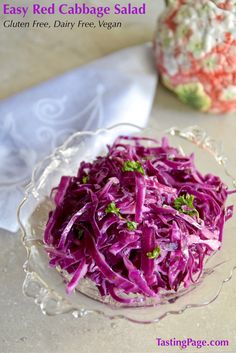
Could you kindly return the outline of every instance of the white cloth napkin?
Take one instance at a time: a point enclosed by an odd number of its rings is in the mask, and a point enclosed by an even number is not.
[[[146,124],[153,100],[157,81],[157,76],[153,65],[151,44],[144,45],[128,48],[112,54],[85,66],[73,70],[51,80],[16,95],[0,103],[0,227],[15,232],[18,228],[16,217],[17,207],[24,194],[24,186],[29,180],[33,168],[36,163],[60,144],[72,133],[79,130],[94,130],[100,127],[107,127],[120,122],[134,123],[142,126]]]

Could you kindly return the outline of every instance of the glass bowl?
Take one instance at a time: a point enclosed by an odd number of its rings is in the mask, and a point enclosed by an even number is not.
[[[25,192],[25,196],[18,209],[18,219],[22,233],[22,241],[27,251],[27,259],[24,265],[26,275],[22,291],[28,296],[34,298],[35,303],[39,305],[44,314],[53,315],[72,312],[75,317],[80,317],[90,313],[98,313],[110,318],[122,318],[139,323],[145,323],[158,322],[169,314],[181,314],[188,308],[204,306],[214,301],[218,296],[224,283],[230,279],[236,264],[235,256],[236,230],[235,216],[226,224],[222,249],[213,256],[209,258],[205,265],[204,271],[199,282],[187,289],[182,287],[176,292],[169,292],[162,295],[158,302],[150,299],[129,306],[116,302],[109,297],[102,298],[93,284],[87,280],[82,280],[72,295],[67,295],[65,289],[65,281],[61,270],[49,268],[48,257],[44,249],[43,235],[49,212],[54,206],[50,196],[51,189],[57,185],[62,175],[75,175],[79,165],[82,160],[92,161],[97,156],[105,153],[107,144],[111,144],[119,134],[128,134],[160,138],[165,135],[169,138],[171,145],[179,148],[184,153],[188,154],[194,152],[198,169],[204,173],[211,172],[221,177],[230,188],[235,188],[236,184],[235,180],[226,169],[227,159],[222,153],[221,145],[214,140],[198,127],[189,127],[183,130],[173,127],[165,131],[161,131],[153,128],[143,128],[130,124],[120,124],[107,129],[101,129],[94,132],[78,132],[71,136],[63,145],[37,165],[33,172],[32,179]],[[235,203],[235,197],[230,195],[229,204]]]

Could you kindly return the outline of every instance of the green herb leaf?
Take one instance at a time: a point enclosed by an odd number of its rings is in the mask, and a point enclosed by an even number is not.
[[[105,210],[106,213],[112,213],[118,215],[116,216],[120,216],[120,209],[116,207],[115,202],[113,202],[109,204]]]
[[[174,208],[180,212],[181,213],[183,213],[192,216],[196,215],[199,216],[199,214],[195,207],[194,206],[194,202],[195,196],[193,195],[187,194],[179,197],[174,201]]]
[[[145,174],[144,169],[142,166],[143,165],[139,162],[133,161],[129,161],[129,160],[125,162],[124,162],[122,170],[123,170],[123,172],[133,171],[132,172],[136,171],[142,174],[143,175]]]
[[[159,257],[161,250],[159,246],[158,246],[155,248],[150,252],[146,253],[147,257],[150,259],[155,259]]]
[[[131,230],[136,230],[138,225],[136,222],[128,221],[127,222],[127,226],[128,230],[133,231]]]
[[[89,176],[87,175],[88,176],[83,176],[82,180],[83,184],[87,184],[89,180]]]
[[[81,240],[84,234],[84,230],[82,229],[76,229],[77,231],[77,237],[80,241]]]

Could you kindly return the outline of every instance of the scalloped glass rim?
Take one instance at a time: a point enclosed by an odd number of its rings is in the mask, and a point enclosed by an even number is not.
[[[22,234],[22,241],[27,251],[27,259],[24,265],[26,276],[23,285],[23,292],[28,296],[34,298],[35,303],[39,306],[44,314],[53,315],[72,312],[75,317],[80,317],[90,313],[98,313],[112,319],[121,318],[138,323],[148,323],[157,322],[170,314],[181,314],[188,308],[199,307],[207,305],[214,301],[219,295],[224,283],[230,280],[236,265],[232,251],[232,235],[236,230],[235,215],[226,227],[224,244],[221,251],[207,261],[203,275],[198,283],[193,285],[187,290],[182,289],[175,294],[166,295],[158,305],[151,302],[145,306],[130,307],[117,305],[108,298],[103,302],[97,300],[90,283],[83,282],[83,285],[70,297],[65,292],[65,285],[62,277],[59,272],[48,267],[48,259],[45,252],[41,251],[43,247],[42,238],[47,216],[52,204],[49,199],[44,200],[50,193],[51,188],[56,185],[59,177],[66,172],[73,175],[80,162],[78,156],[81,155],[80,160],[87,159],[93,159],[98,153],[99,148],[104,147],[106,143],[113,140],[115,136],[121,133],[158,137],[166,135],[175,141],[170,144],[175,144],[180,141],[177,146],[185,151],[189,149],[187,153],[192,152],[199,155],[201,163],[206,165],[210,163],[211,167],[207,172],[215,172],[211,169],[217,169],[216,174],[221,176],[230,187],[236,187],[236,180],[231,176],[226,167],[227,159],[222,152],[222,145],[210,137],[207,133],[197,126],[188,127],[182,130],[175,127],[162,131],[150,127],[144,128],[131,124],[118,124],[106,129],[100,129],[94,132],[78,132],[68,138],[64,144],[56,149],[54,153],[47,157],[36,166],[33,172],[31,181],[25,190],[25,196],[18,209],[17,215]],[[209,153],[201,153],[205,151]]]

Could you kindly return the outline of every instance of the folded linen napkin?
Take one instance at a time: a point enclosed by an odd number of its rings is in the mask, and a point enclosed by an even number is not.
[[[101,127],[107,127],[117,123],[124,122],[134,123],[142,126],[146,124],[153,100],[157,81],[157,77],[152,61],[152,49],[150,43],[138,46],[127,48],[82,67],[73,70],[5,100],[0,103],[0,227],[14,232],[18,229],[16,218],[17,207],[23,196],[25,184],[29,181],[32,170],[35,164],[59,145],[71,134],[80,130],[94,130]]]

